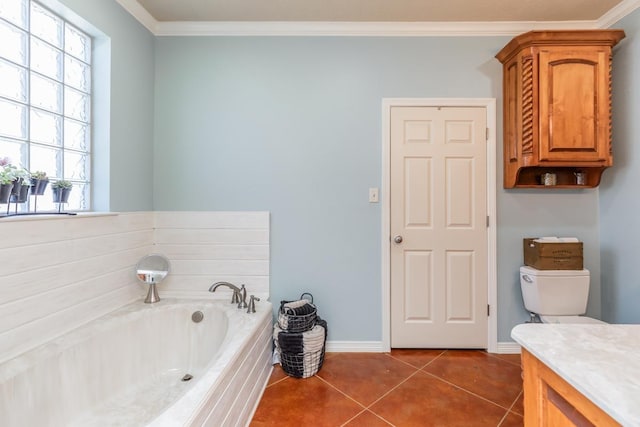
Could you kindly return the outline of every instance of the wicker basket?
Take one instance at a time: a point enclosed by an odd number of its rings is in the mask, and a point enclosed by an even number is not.
[[[287,375],[298,378],[307,378],[316,374],[322,366],[324,361],[327,333],[327,322],[317,317],[317,322],[313,329],[305,332],[299,332],[295,333],[282,331],[277,325],[274,329],[274,342],[279,353],[281,367]],[[305,344],[305,337],[307,341]]]
[[[317,318],[317,310],[313,302],[313,296],[307,292],[301,295],[300,300],[306,299],[304,298],[309,295],[310,299],[307,298],[308,304],[313,307],[313,311],[310,313],[302,315],[295,315],[284,313],[284,305],[291,301],[281,301],[280,309],[278,313],[278,325],[283,331],[290,332],[302,332],[310,330],[315,326]]]
[[[301,353],[288,353],[284,352],[280,354],[281,366],[285,373],[290,376],[298,378],[307,378],[316,374],[322,366],[324,361],[325,350],[324,345],[321,350],[315,352]]]

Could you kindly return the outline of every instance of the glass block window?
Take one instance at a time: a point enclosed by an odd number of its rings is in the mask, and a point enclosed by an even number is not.
[[[92,38],[34,0],[0,0],[0,158],[9,157],[14,165],[22,167],[32,172],[44,171],[51,180],[64,179],[73,182],[73,188],[66,210],[90,210],[91,142],[91,78]],[[55,209],[49,185],[44,196],[39,196],[37,202],[38,211]]]

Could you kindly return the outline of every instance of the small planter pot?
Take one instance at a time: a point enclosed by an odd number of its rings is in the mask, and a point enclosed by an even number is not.
[[[34,195],[43,195],[47,186],[49,182],[48,178],[44,180],[35,179],[31,179],[32,193]]]
[[[17,195],[19,194],[21,189],[24,184],[24,180],[21,178],[15,181],[14,182],[13,187],[11,193],[13,197],[13,195]]]
[[[68,203],[69,195],[70,197],[71,188],[52,188],[53,202],[56,203]]]
[[[12,194],[10,200],[11,202],[16,203],[23,203],[27,201],[29,193],[31,187],[28,183],[23,183],[20,188],[18,194]]]
[[[4,204],[8,203],[9,198],[12,192],[12,190],[14,185],[15,184],[12,183],[8,184],[0,184],[0,204]]]

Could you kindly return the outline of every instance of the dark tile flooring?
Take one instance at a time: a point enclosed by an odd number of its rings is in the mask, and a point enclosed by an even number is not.
[[[392,350],[391,353],[327,353],[323,367],[315,376],[305,379],[289,378],[277,364],[251,423],[251,427],[270,426],[337,426],[360,427],[395,426],[400,427],[447,426],[523,426],[523,404],[520,355],[498,355],[475,350]]]

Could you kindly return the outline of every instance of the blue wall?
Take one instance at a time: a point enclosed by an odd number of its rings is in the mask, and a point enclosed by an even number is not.
[[[230,37],[157,37],[156,45],[154,204],[155,210],[267,210],[271,212],[271,300],[292,299],[303,291],[313,292],[321,315],[329,321],[331,341],[381,341],[381,205],[367,203],[368,187],[381,187],[381,102],[384,97],[496,97],[498,108],[499,148],[502,140],[502,67],[493,56],[511,39],[504,37],[398,38]],[[598,221],[598,190],[564,191],[502,190],[502,149],[498,153],[498,341],[510,341],[510,328],[528,318],[521,300],[517,271],[522,262],[522,238],[543,235],[577,236],[585,242],[585,262],[593,277],[588,314],[600,316],[600,270]]]
[[[640,195],[638,188],[640,181],[640,148],[638,141],[640,134],[640,10],[637,10],[613,26],[625,30],[626,36],[615,53],[613,73],[613,103],[614,107],[613,122],[614,167],[604,175],[600,190],[602,281],[602,309],[605,321],[619,323],[640,323],[640,277],[636,268],[640,254]]]

